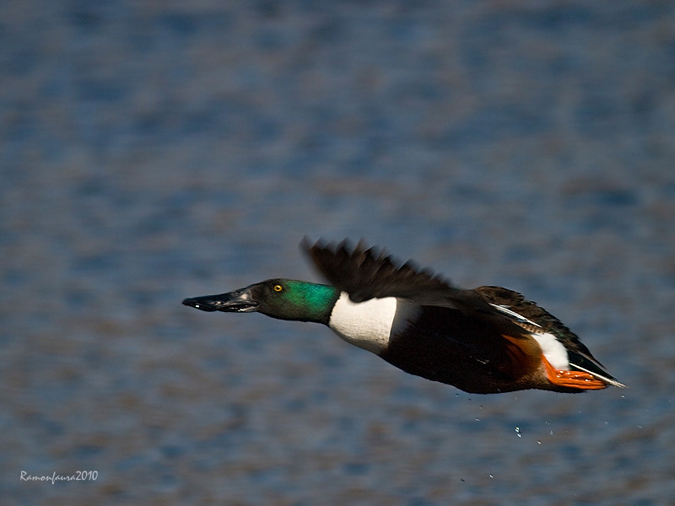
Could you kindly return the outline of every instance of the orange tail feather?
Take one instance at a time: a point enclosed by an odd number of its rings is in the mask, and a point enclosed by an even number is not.
[[[608,384],[596,378],[587,372],[579,371],[573,371],[561,370],[554,368],[546,358],[541,356],[546,368],[547,377],[551,383],[558,386],[588,390],[594,390],[607,388]]]

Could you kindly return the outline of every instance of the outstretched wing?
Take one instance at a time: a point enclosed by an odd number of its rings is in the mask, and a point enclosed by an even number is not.
[[[319,272],[334,286],[348,293],[352,301],[360,302],[373,298],[392,297],[413,298],[422,294],[428,295],[446,295],[461,291],[451,286],[449,282],[427,269],[421,269],[412,262],[401,264],[386,254],[385,250],[374,248],[367,248],[361,240],[355,247],[347,240],[337,243],[325,243],[321,240],[312,245],[306,237],[300,245]]]
[[[389,256],[383,250],[375,248],[367,248],[362,241],[353,247],[347,239],[337,244],[320,241],[312,245],[306,237],[300,244],[320,273],[335,287],[349,294],[350,299],[355,302],[361,302],[374,298],[395,297],[404,299],[419,306],[433,306],[452,309],[461,313],[463,317],[493,327],[496,336],[507,334],[517,339],[526,338],[530,333],[505,316],[486,300],[484,296],[474,290],[465,290],[454,287],[445,279],[427,269],[422,269],[409,261],[403,264]]]

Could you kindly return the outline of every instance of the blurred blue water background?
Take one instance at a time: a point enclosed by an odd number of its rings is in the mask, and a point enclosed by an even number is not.
[[[0,5],[0,244],[2,287],[0,294],[0,494],[3,504],[452,505],[668,504],[675,495],[675,313],[675,10],[673,2],[562,2],[317,1],[196,2],[7,0]],[[183,297],[230,290],[273,276],[316,279],[297,248],[302,236],[363,239],[446,274],[463,288],[495,283],[526,293],[571,326],[612,373],[631,387],[573,396],[534,391],[491,396],[470,395],[405,374],[316,326],[241,315],[205,314],[179,305]],[[96,481],[55,483],[21,481],[19,475],[69,475],[78,470],[97,470]]]

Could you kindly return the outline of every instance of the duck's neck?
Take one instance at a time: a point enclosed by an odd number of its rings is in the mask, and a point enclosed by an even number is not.
[[[286,297],[283,310],[276,314],[270,314],[269,316],[285,319],[320,323],[328,325],[332,311],[336,301],[340,296],[340,291],[333,286],[300,281],[288,281],[288,284],[291,289]]]

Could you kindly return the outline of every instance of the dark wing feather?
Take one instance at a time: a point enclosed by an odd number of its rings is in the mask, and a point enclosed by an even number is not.
[[[401,265],[383,250],[375,248],[367,248],[362,241],[353,247],[347,239],[337,244],[320,241],[312,245],[306,237],[301,246],[319,272],[334,286],[348,293],[352,301],[360,302],[373,298],[392,297],[413,298],[422,294],[429,296],[433,294],[442,294],[447,297],[449,293],[460,292],[441,277],[426,269],[421,269],[411,262],[407,262]]]
[[[559,320],[551,314],[533,302],[525,299],[523,295],[518,292],[504,288],[495,286],[482,286],[474,289],[479,293],[490,303],[496,305],[505,306],[515,312],[529,320],[539,325],[545,332],[549,332],[564,341],[568,342],[573,349],[579,349],[579,351],[590,355],[589,350],[580,342],[578,337],[573,333]]]
[[[454,287],[446,280],[427,269],[420,269],[413,262],[400,263],[380,249],[366,247],[362,240],[354,247],[347,239],[337,244],[320,241],[312,245],[306,237],[301,245],[320,273],[335,287],[349,294],[351,301],[360,302],[374,298],[394,297],[403,298],[420,306],[434,306],[454,309],[462,312],[464,316],[490,326],[499,334],[507,334],[517,338],[526,337],[529,333],[491,306],[482,295],[474,290],[465,290]]]

